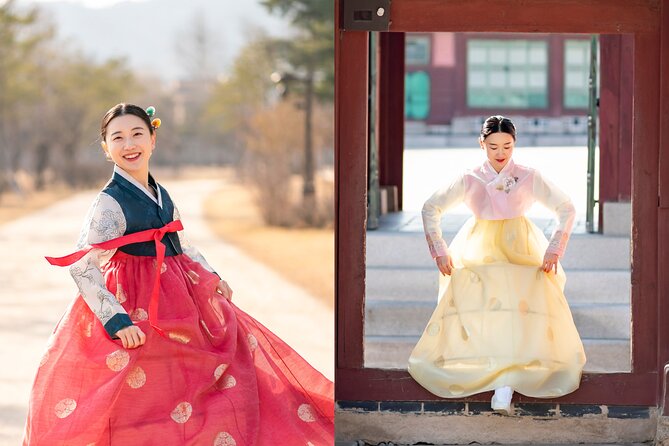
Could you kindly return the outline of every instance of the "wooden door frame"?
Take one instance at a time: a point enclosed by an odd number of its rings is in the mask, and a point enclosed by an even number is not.
[[[569,403],[655,406],[666,398],[662,393],[664,366],[669,360],[669,324],[660,322],[669,311],[669,120],[660,118],[660,112],[669,117],[669,0],[586,0],[577,2],[508,0],[495,2],[493,8],[487,0],[393,0],[390,8],[390,32],[466,32],[513,32],[630,34],[634,36],[634,51],[632,181],[632,270],[631,274],[632,344],[632,371],[628,373],[585,373],[581,386],[576,392],[552,401]],[[365,271],[365,245],[367,190],[368,81],[369,35],[367,31],[345,31],[341,26],[342,0],[336,0],[335,61],[335,154],[336,210],[335,229],[336,317],[336,399],[354,401],[423,401],[440,399],[418,385],[405,370],[365,368],[363,362]],[[489,392],[464,399],[462,401],[481,401],[489,398]],[[523,396],[521,401],[535,401]]]

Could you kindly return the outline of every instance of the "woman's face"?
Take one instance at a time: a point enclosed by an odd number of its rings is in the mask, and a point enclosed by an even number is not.
[[[490,163],[497,172],[499,172],[504,168],[511,158],[513,151],[515,142],[511,134],[506,133],[497,132],[489,135],[483,140],[479,140],[481,148],[485,150],[488,159]]]
[[[155,133],[151,134],[145,122],[140,118],[134,115],[126,114],[115,118],[109,122],[105,139],[103,149],[111,158],[113,162],[126,171],[131,174],[142,174],[148,171],[148,163],[155,145]]]

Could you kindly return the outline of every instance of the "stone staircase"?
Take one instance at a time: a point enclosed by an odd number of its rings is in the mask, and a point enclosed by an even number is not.
[[[418,214],[399,213],[384,215],[379,229],[367,232],[366,258],[367,264],[365,317],[365,367],[406,368],[408,357],[436,305],[438,286],[438,272],[428,252]],[[587,358],[586,371],[599,372],[630,371],[630,237],[615,235],[586,234],[581,223],[575,230],[562,263],[567,275],[565,294],[570,305],[576,326],[583,341]],[[450,241],[467,216],[445,216],[442,226],[445,239]],[[550,235],[552,222],[548,219],[533,219],[540,228]]]

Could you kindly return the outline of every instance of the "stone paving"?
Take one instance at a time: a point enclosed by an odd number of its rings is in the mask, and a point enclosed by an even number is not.
[[[0,321],[0,433],[0,446],[19,444],[25,420],[29,393],[37,366],[49,335],[68,304],[75,296],[76,288],[66,269],[51,266],[44,260],[43,255],[59,256],[71,252],[76,242],[82,221],[96,191],[81,193],[28,216],[0,226],[0,243],[5,254],[0,264],[0,303],[2,310]],[[228,282],[233,290],[235,303],[277,334],[331,380],[334,376],[334,331],[332,310],[319,300],[214,235],[207,227],[201,212],[202,198],[222,185],[218,180],[190,180],[164,183],[180,210],[188,238],[204,254],[208,261]]]

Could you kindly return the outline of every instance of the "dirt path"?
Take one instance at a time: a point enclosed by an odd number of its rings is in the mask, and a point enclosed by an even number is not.
[[[0,445],[16,445],[20,440],[27,409],[28,396],[37,366],[49,335],[77,290],[66,269],[49,266],[42,256],[67,254],[76,242],[82,221],[95,193],[86,191],[33,214],[0,226],[0,242],[5,254],[0,264],[0,303],[2,310],[0,321]],[[272,330],[331,380],[334,376],[334,327],[332,310],[315,298],[211,233],[203,220],[201,204],[206,194],[222,186],[219,180],[190,180],[164,183],[179,207],[187,235],[193,244],[199,248],[213,267],[227,280],[233,289],[236,304]]]

